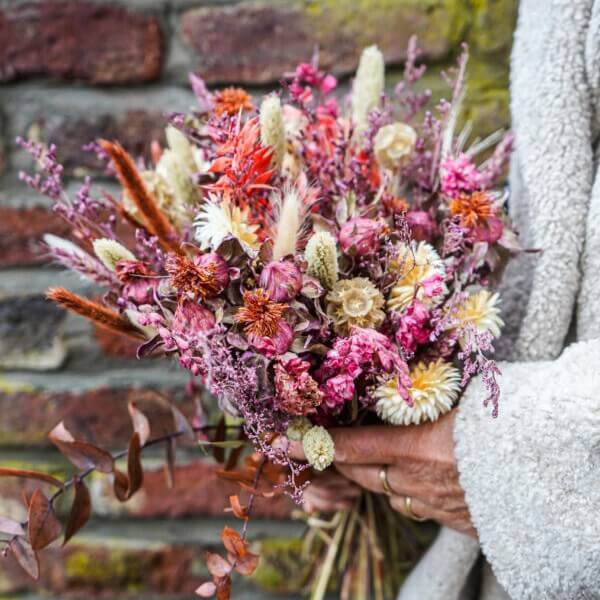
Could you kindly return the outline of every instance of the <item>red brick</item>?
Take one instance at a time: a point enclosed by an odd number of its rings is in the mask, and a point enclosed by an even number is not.
[[[45,233],[51,233],[63,237],[68,235],[69,225],[57,215],[47,208],[41,206],[29,208],[0,207],[0,268],[40,264],[48,261],[41,244],[42,238]]]
[[[0,81],[7,81],[34,76],[44,76],[60,79],[77,79],[96,84],[118,84],[144,82],[156,79],[160,75],[163,57],[161,27],[154,17],[133,12],[120,7],[77,0],[46,0],[26,4],[0,11]]]
[[[452,36],[460,35],[460,29],[454,26],[452,15],[446,13],[449,3],[429,9],[417,3],[388,3],[380,7],[375,3],[364,4],[355,0],[343,2],[277,5],[266,3],[247,3],[226,7],[205,7],[192,9],[184,13],[181,20],[181,30],[184,41],[197,53],[197,72],[209,83],[235,82],[250,83],[264,83],[278,80],[299,63],[310,61],[314,48],[318,45],[321,66],[338,74],[350,73],[355,69],[361,49],[370,44],[377,43],[390,63],[403,62],[409,37],[416,32],[427,58],[438,59],[447,55],[453,45]],[[432,31],[433,20],[438,27]]]
[[[101,327],[93,325],[94,337],[99,346],[106,355],[125,358],[136,358],[138,348],[140,343],[127,336],[118,334]]]

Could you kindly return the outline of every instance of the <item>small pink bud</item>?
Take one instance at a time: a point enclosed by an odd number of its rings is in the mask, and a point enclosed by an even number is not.
[[[273,336],[269,337],[265,336],[249,335],[248,340],[256,350],[270,358],[283,354],[288,351],[292,344],[294,336],[293,330],[286,321],[282,321],[279,326],[278,330]]]
[[[266,265],[261,274],[260,279],[260,286],[265,289],[272,301],[279,302],[286,302],[296,297],[302,286],[302,275],[298,267],[291,261],[285,259],[280,261],[273,261]]]
[[[211,252],[195,257],[193,261],[195,265],[199,267],[213,270],[215,281],[220,293],[226,288],[229,283],[229,269],[225,260],[218,254],[214,252]]]
[[[174,315],[172,329],[175,334],[191,334],[212,329],[215,325],[216,320],[214,315],[211,311],[192,300],[188,299],[184,299],[178,305]]]
[[[340,231],[339,238],[340,245],[344,253],[356,256],[363,256],[374,253],[378,249],[380,242],[380,237],[383,227],[382,223],[377,220],[365,218],[354,218],[346,222],[342,227]]]

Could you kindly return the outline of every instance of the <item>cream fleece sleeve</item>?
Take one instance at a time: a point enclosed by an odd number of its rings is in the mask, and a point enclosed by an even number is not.
[[[455,426],[456,451],[461,481],[483,551],[500,583],[513,599],[600,599],[600,339],[570,345],[555,361],[502,364],[500,416],[494,420],[482,405],[485,389],[480,379],[473,381],[461,403]]]

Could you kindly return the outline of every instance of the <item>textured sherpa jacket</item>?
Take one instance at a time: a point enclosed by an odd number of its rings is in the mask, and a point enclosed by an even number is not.
[[[503,290],[506,331],[501,350],[508,361],[502,364],[500,416],[494,421],[482,404],[485,392],[480,381],[471,383],[460,406],[455,428],[456,453],[463,489],[480,542],[445,528],[403,585],[399,600],[541,600],[600,599],[600,178],[596,164],[600,128],[600,0],[521,0],[512,59],[511,108],[517,148],[511,165],[511,210],[526,247],[541,249],[541,254],[525,254],[508,267]]]

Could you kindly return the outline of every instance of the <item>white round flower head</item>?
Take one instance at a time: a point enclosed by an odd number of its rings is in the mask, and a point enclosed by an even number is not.
[[[195,238],[203,249],[210,249],[215,250],[228,235],[236,238],[244,248],[254,251],[258,249],[259,241],[256,232],[259,226],[249,224],[248,210],[237,207],[221,201],[212,195],[203,205],[195,220]]]
[[[299,442],[303,440],[304,436],[313,426],[311,422],[305,417],[299,417],[293,419],[289,422],[288,427],[286,433],[287,438],[292,441],[297,441]]]
[[[460,372],[449,363],[440,359],[426,365],[420,362],[411,369],[410,374],[412,385],[408,392],[412,401],[412,406],[398,393],[396,377],[376,388],[374,395],[377,399],[376,408],[377,413],[381,419],[394,425],[402,425],[419,424],[426,421],[435,421],[442,415],[450,411],[458,395],[460,388]]]
[[[355,77],[352,92],[352,118],[357,132],[362,134],[368,125],[368,113],[379,104],[381,95],[384,89],[385,79],[385,64],[383,55],[377,46],[373,45],[363,49]]]
[[[100,261],[111,271],[115,271],[117,263],[121,260],[135,260],[136,258],[132,252],[119,243],[114,240],[103,238],[94,240],[93,245],[94,252]]]
[[[500,299],[497,293],[492,294],[489,290],[484,289],[469,295],[463,304],[459,306],[456,312],[456,317],[459,322],[460,326],[471,325],[480,333],[488,331],[495,337],[499,337],[504,323],[500,315],[500,309],[499,307]]]
[[[319,426],[314,426],[305,433],[302,442],[305,455],[309,464],[317,471],[323,471],[333,463],[334,457],[334,443],[332,438],[328,431],[323,427]]]
[[[305,249],[304,256],[308,264],[307,269],[307,273],[317,278],[326,288],[331,289],[338,279],[338,265],[336,240],[329,232],[321,231],[312,235],[307,244]]]
[[[279,97],[275,95],[269,95],[263,101],[260,108],[260,126],[261,140],[264,145],[271,148],[273,153],[272,158],[272,165],[279,170],[281,168],[286,148],[286,137],[282,110]]]
[[[411,156],[417,140],[417,135],[414,129],[405,123],[397,122],[380,127],[374,139],[374,151],[377,161],[381,167],[391,170],[397,169],[403,166]]]
[[[399,272],[399,276],[388,297],[388,309],[403,312],[416,299],[431,307],[439,303],[447,292],[443,279],[445,275],[445,267],[442,260],[434,248],[428,243],[423,241],[417,242],[413,241],[409,244],[402,244],[399,248],[398,256],[394,261],[391,267]],[[429,295],[426,283],[436,277],[439,279],[440,293],[435,295]]]

